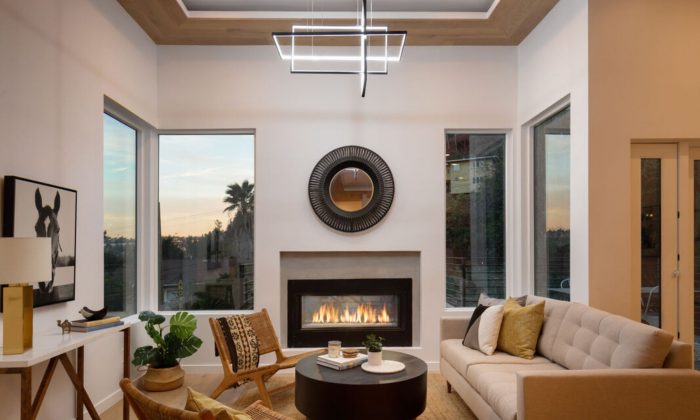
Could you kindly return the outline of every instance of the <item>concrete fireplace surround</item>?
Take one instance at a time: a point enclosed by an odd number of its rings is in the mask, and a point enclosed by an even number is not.
[[[289,279],[331,279],[374,278],[412,278],[413,295],[412,300],[412,315],[413,347],[420,347],[420,252],[393,252],[389,251],[367,252],[321,252],[280,252],[280,259],[280,339],[282,343],[287,343],[287,283]]]

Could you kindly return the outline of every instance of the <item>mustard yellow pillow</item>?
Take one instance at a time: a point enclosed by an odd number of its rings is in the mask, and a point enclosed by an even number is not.
[[[199,412],[205,409],[207,409],[212,412],[217,420],[252,420],[250,416],[241,411],[236,410],[225,405],[215,400],[188,387],[187,389],[188,395],[187,401],[184,409],[188,411]]]
[[[511,298],[509,298],[504,305],[504,314],[499,335],[497,349],[522,358],[531,359],[534,357],[536,346],[544,319],[544,301],[531,305],[523,307],[518,302]]]

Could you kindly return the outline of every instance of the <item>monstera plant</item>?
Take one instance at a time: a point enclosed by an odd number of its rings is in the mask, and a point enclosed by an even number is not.
[[[174,389],[180,387],[184,380],[184,372],[179,365],[179,361],[194,354],[202,344],[202,340],[194,335],[197,325],[195,316],[186,312],[178,312],[171,317],[169,325],[163,325],[167,319],[162,315],[149,311],[139,313],[139,320],[146,322],[145,330],[156,346],[150,345],[140,347],[135,350],[132,363],[136,366],[149,366],[142,382],[144,388],[149,391],[162,391]]]

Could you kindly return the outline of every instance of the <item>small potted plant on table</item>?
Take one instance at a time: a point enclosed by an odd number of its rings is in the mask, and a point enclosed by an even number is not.
[[[382,364],[382,354],[383,344],[384,338],[373,334],[368,334],[362,344],[367,348],[368,354],[368,364],[375,366]]]
[[[196,317],[186,312],[178,312],[171,317],[169,326],[162,325],[165,321],[165,317],[150,311],[144,311],[139,314],[139,319],[146,322],[145,330],[154,342],[155,347],[150,345],[140,347],[135,350],[132,363],[136,366],[149,366],[142,380],[143,388],[148,391],[165,391],[175,389],[181,386],[184,381],[184,373],[179,363],[180,359],[193,355],[202,344],[202,340],[193,335],[196,329]],[[165,332],[169,327],[169,332]]]

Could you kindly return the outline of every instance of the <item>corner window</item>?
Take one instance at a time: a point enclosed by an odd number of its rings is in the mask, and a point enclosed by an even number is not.
[[[473,134],[447,133],[446,138],[446,160],[445,164],[446,202],[446,307],[475,307],[481,292],[494,297],[505,298],[505,134]]]
[[[254,201],[255,191],[254,168],[254,136],[250,134],[161,134],[159,138],[159,310],[184,310],[253,309],[254,263]]]
[[[137,270],[136,264],[136,184],[137,130],[106,113],[103,116],[103,140],[104,226],[103,230],[104,244],[104,303],[111,315],[127,316],[136,313]]]
[[[534,188],[534,289],[536,295],[570,301],[570,128],[570,108],[567,107],[534,127],[533,147]]]

